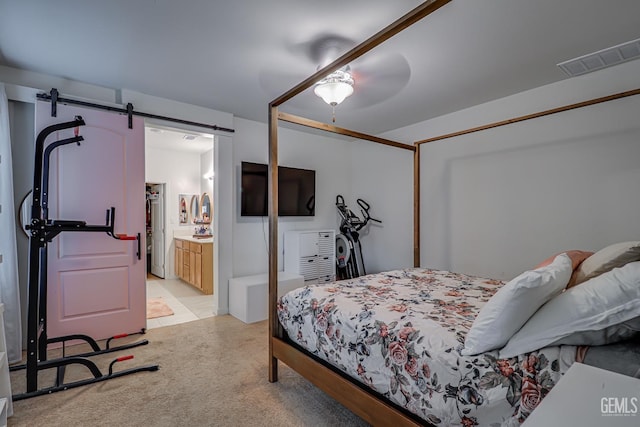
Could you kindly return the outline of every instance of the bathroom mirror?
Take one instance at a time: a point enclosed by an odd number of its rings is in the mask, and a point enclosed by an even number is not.
[[[182,225],[187,225],[189,220],[189,214],[187,208],[187,200],[189,200],[189,195],[185,194],[180,194],[179,197],[179,224]]]
[[[190,209],[191,221],[195,224],[200,216],[199,203],[199,199],[197,195],[193,195],[192,197],[191,195]]]
[[[209,223],[211,222],[212,214],[211,201],[209,196],[208,193],[203,193],[201,200],[201,207],[202,219],[204,223]]]

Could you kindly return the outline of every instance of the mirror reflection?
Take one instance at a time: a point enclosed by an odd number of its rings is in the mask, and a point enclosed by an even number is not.
[[[199,204],[199,200],[197,195],[193,195],[191,198],[190,209],[190,213],[192,220],[192,222],[196,222],[200,215]]]
[[[208,193],[203,193],[201,200],[201,206],[202,222],[206,223],[210,223],[211,221],[212,214],[211,201],[209,196]]]
[[[189,197],[188,195],[184,194],[180,194],[179,197],[179,224],[184,225],[188,224],[189,220],[189,214],[187,208],[187,201]]]

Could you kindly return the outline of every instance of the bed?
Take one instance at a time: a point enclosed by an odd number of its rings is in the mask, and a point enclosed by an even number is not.
[[[279,107],[312,86],[328,74],[347,65],[390,38],[446,5],[451,0],[432,0],[422,4],[272,101],[269,109],[269,382],[278,381],[278,362],[284,363],[371,424],[385,426],[412,425],[501,425],[520,424],[575,360],[584,358],[584,347],[575,347],[581,339],[553,345],[557,337],[549,336],[537,341],[535,346],[503,358],[498,350],[486,351],[471,357],[460,354],[471,326],[483,307],[506,285],[499,281],[421,268],[420,239],[420,175],[421,147],[425,144],[640,94],[639,88],[417,141],[412,144],[390,140],[282,112]],[[357,139],[399,148],[413,155],[413,269],[398,270],[333,284],[303,288],[278,299],[278,198],[273,196],[278,194],[278,126],[281,121]],[[541,308],[532,327],[541,330],[556,331],[545,322],[552,320],[561,325],[563,313],[575,313],[571,306],[584,292],[567,291],[548,304],[558,315],[550,316]],[[528,331],[524,327],[516,333],[520,348],[527,343]],[[587,358],[607,360],[590,350]],[[640,305],[629,308],[636,317],[640,316]],[[631,285],[639,283],[640,273],[636,271]],[[595,337],[591,345],[601,345],[600,337]],[[593,301],[586,301],[595,307],[599,305]],[[592,318],[609,317],[596,314]],[[635,341],[630,347],[637,349]]]
[[[474,356],[461,356],[465,337],[480,309],[502,285],[501,281],[436,270],[413,268],[380,273],[325,285],[307,286],[288,293],[279,300],[278,317],[292,342],[368,387],[394,404],[432,425],[516,425],[523,421],[575,360],[576,346],[556,346],[503,360],[499,359],[497,350]]]
[[[308,285],[285,294],[278,300],[277,315],[286,341],[325,367],[339,373],[419,423],[437,426],[509,426],[522,424],[575,361],[634,376],[639,373],[638,342],[640,335],[640,240],[611,244],[595,253],[576,250],[559,253],[506,282],[434,269],[412,268],[389,271],[321,285]]]

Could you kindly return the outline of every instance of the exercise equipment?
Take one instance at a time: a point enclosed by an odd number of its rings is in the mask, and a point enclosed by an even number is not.
[[[65,220],[52,220],[48,218],[49,174],[50,154],[60,146],[75,143],[79,145],[85,139],[79,135],[79,127],[86,125],[82,117],[78,116],[72,121],[56,124],[46,127],[37,135],[35,149],[34,175],[31,216],[31,221],[25,228],[30,232],[29,247],[29,266],[27,312],[27,359],[25,364],[11,366],[11,371],[26,369],[26,392],[12,395],[14,401],[59,391],[143,371],[158,371],[158,365],[148,365],[114,372],[113,367],[117,363],[132,359],[132,355],[118,357],[111,362],[107,374],[102,373],[95,363],[87,358],[93,356],[148,344],[146,339],[118,346],[111,347],[111,341],[131,335],[144,334],[144,329],[133,334],[120,334],[107,339],[104,349],[90,336],[82,334],[75,334],[49,338],[47,334],[47,244],[62,232],[104,232],[117,240],[137,240],[137,255],[140,260],[140,234],[132,236],[114,233],[115,207],[106,210],[106,225],[88,225],[85,221]],[[64,381],[66,367],[74,364],[86,367],[93,376],[87,379],[66,383]],[[38,389],[38,373],[44,369],[57,369],[54,386]],[[91,348],[90,352],[66,356],[66,343],[76,340],[85,341]],[[45,140],[51,133],[75,127],[74,137],[52,142],[44,149]],[[53,343],[62,343],[62,357],[47,361],[47,345]]]
[[[343,196],[337,194],[336,201],[336,206],[341,217],[340,232],[336,237],[336,257],[337,269],[336,273],[339,280],[349,279],[361,276],[366,274],[360,238],[360,231],[372,221],[378,223],[382,223],[382,221],[372,218],[369,213],[370,205],[362,199],[357,199],[357,204],[361,207],[362,219],[346,206]]]

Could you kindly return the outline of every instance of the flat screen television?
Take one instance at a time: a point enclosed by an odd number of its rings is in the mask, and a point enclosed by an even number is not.
[[[279,166],[278,173],[279,177],[278,182],[278,193],[279,216],[315,216],[315,171],[311,170]],[[241,216],[268,216],[268,166],[265,164],[241,162]]]

